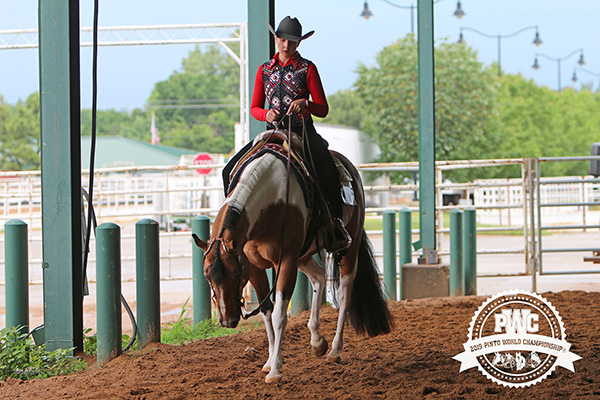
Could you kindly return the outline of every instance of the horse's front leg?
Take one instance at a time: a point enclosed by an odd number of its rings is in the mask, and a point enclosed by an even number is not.
[[[269,372],[271,367],[272,358],[274,354],[274,347],[275,339],[272,321],[273,308],[273,304],[270,299],[267,298],[270,292],[270,288],[268,278],[265,270],[252,265],[250,273],[250,281],[256,292],[259,302],[262,302],[266,298],[261,307],[261,315],[263,319],[268,340],[268,346],[269,358],[262,368],[263,372]]]
[[[276,383],[281,381],[281,375],[280,371],[282,363],[281,349],[283,336],[287,323],[287,315],[288,305],[292,295],[296,280],[297,272],[297,259],[282,262],[281,270],[276,285],[276,297],[272,316],[272,320],[274,339],[273,353],[269,359],[271,364],[269,372],[265,379],[265,383]]]
[[[339,312],[336,333],[332,342],[331,350],[327,356],[327,359],[334,362],[341,362],[341,353],[343,346],[343,331],[351,299],[351,295],[355,276],[356,276],[356,263],[357,259],[356,255],[351,257],[349,253],[346,256],[342,257],[342,261],[340,266],[341,272],[340,284],[338,290],[338,294]],[[354,260],[354,263],[348,264],[348,260]],[[353,268],[347,268],[350,264]]]
[[[310,316],[307,327],[311,333],[311,345],[316,355],[321,356],[325,354],[328,348],[327,340],[321,335],[319,330],[320,326],[320,309],[322,296],[326,283],[326,277],[324,268],[322,267],[311,257],[309,261],[299,266],[299,270],[307,275],[311,282],[313,289],[312,303]]]

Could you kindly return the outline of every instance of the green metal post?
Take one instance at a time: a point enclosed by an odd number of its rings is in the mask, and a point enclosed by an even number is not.
[[[399,250],[399,270],[401,271],[403,265],[412,263],[412,213],[410,209],[404,206],[399,212],[399,236],[398,240]],[[400,288],[397,297],[398,300],[402,300],[402,273],[398,273],[398,277],[399,283],[398,287]]]
[[[384,282],[387,298],[391,300],[397,300],[397,274],[396,247],[396,211],[387,210],[383,212],[383,249],[384,269],[383,273],[384,277]]]
[[[265,22],[269,22],[276,30],[275,21],[275,0],[248,0],[247,6],[248,12],[248,71],[250,99],[248,100],[251,102],[254,87],[256,72],[260,65],[269,60],[275,53],[274,40]],[[259,133],[266,129],[265,123],[250,117],[249,126],[250,131],[249,134],[251,141]]]
[[[465,295],[477,295],[477,259],[476,236],[476,210],[473,208],[468,208],[464,210],[463,221],[463,233],[464,237],[463,242],[464,249],[463,253],[464,261],[464,283]]]
[[[137,310],[138,344],[140,348],[144,348],[147,344],[160,341],[160,261],[159,238],[159,225],[157,221],[150,219],[142,219],[136,223],[136,288]]]
[[[29,325],[28,271],[28,254],[27,231],[27,224],[21,220],[13,219],[5,223],[5,303],[6,327],[13,327],[21,326],[21,333],[28,333]]]
[[[193,243],[192,244],[193,284],[193,321],[194,325],[202,321],[211,319],[211,291],[210,286],[204,275],[203,266],[204,251]],[[208,241],[210,234],[210,219],[205,216],[197,216],[192,219],[192,232],[204,241]]]
[[[291,315],[296,316],[309,309],[309,301],[308,288],[309,284],[307,276],[301,272],[297,272],[297,276],[296,283],[292,296],[291,301]]]
[[[433,1],[418,0],[418,86],[419,156],[419,183],[420,239],[426,264],[433,264],[437,262],[435,226],[435,157],[434,73],[433,10]]]
[[[73,348],[77,351],[83,351],[83,286],[81,216],[82,211],[81,200],[80,108],[79,19],[79,1],[39,0],[39,44],[41,139],[43,265],[44,299],[44,320],[46,340],[46,349],[51,351],[61,348]]]
[[[120,239],[120,227],[113,223],[104,223],[96,228],[96,284],[97,298],[96,302],[97,324],[97,362],[100,367],[122,353],[122,337],[121,304],[120,300],[121,292],[121,262]]]
[[[465,285],[463,255],[463,211],[454,208],[450,213],[450,272],[449,292],[450,296],[463,296],[465,291]]]

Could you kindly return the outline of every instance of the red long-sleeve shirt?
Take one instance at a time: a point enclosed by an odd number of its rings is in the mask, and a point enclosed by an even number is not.
[[[327,116],[329,108],[320,77],[317,69],[314,63],[310,63],[307,73],[307,81],[308,91],[312,99],[308,101],[308,111],[313,115],[322,118]],[[263,78],[263,64],[258,69],[255,80],[255,84],[253,94],[251,105],[251,115],[256,119],[260,121],[266,121],[266,115],[269,108],[264,109],[266,99]],[[273,57],[282,67],[295,62],[296,57],[292,57],[287,61],[285,65],[281,65],[278,52]]]

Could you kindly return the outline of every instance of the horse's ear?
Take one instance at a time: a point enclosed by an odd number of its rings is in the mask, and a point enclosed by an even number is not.
[[[207,243],[201,240],[196,234],[192,234],[192,236],[196,245],[199,247],[204,251],[208,250],[207,249]]]

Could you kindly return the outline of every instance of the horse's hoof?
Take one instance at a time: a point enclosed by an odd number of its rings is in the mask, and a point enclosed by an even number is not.
[[[319,357],[324,356],[328,349],[328,341],[323,338],[322,337],[318,345],[314,346],[313,345],[313,350],[316,356]]]
[[[264,372],[268,372],[267,373],[271,371],[271,367],[269,363],[267,363],[262,367],[262,371]]]
[[[271,376],[269,373],[265,379],[265,383],[271,384],[272,383],[280,383],[282,379],[281,377],[282,376],[278,374]]]
[[[334,354],[330,353],[327,357],[327,361],[331,363],[341,363],[341,356],[338,354]]]

